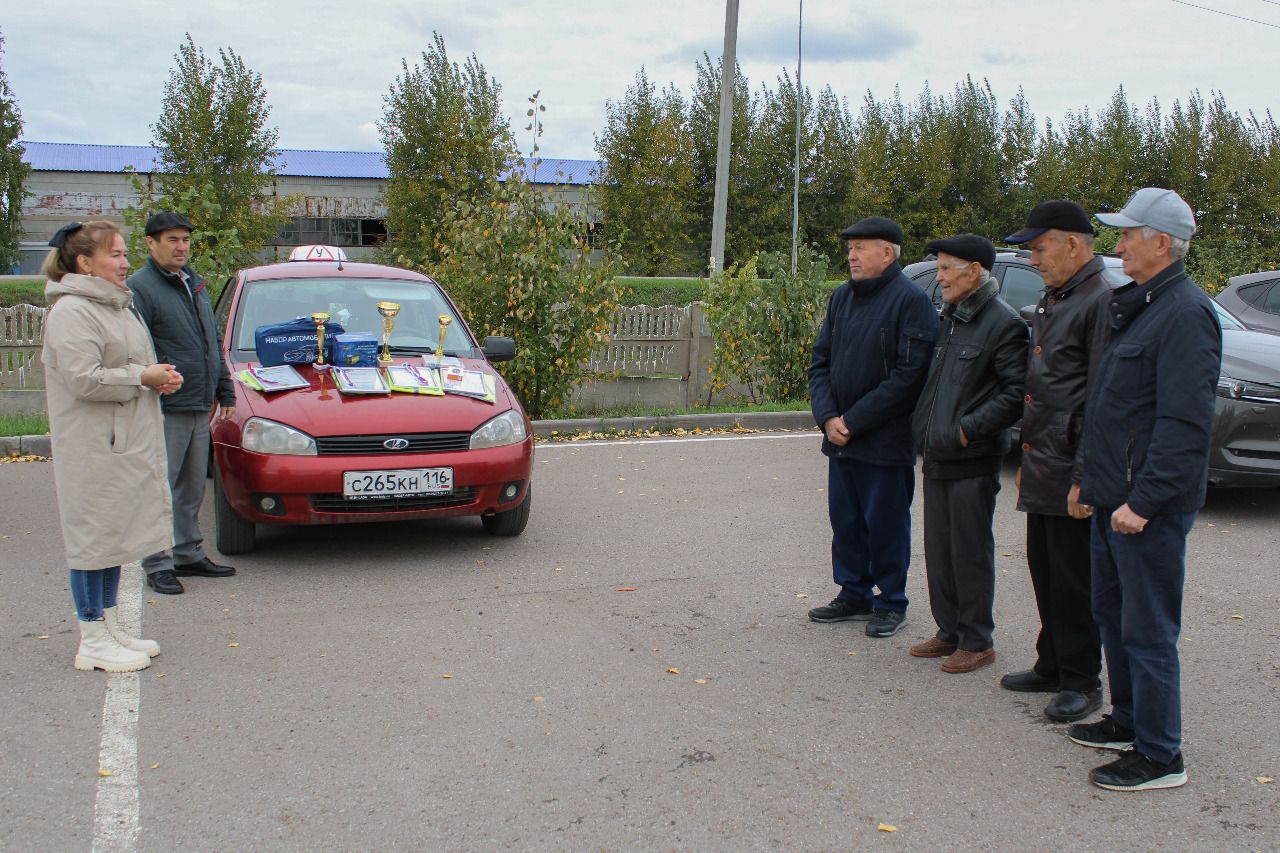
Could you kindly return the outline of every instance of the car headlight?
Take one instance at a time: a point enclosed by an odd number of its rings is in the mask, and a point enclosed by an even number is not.
[[[511,445],[523,442],[527,437],[524,419],[517,410],[512,409],[490,420],[472,432],[470,440],[470,449],[478,449]]]
[[[1244,399],[1252,402],[1273,403],[1280,403],[1280,387],[1249,382],[1233,378],[1225,374],[1221,374],[1218,379],[1216,387],[1216,395],[1231,399]]]
[[[264,454],[285,455],[317,455],[315,440],[305,433],[280,423],[254,416],[246,421],[242,430],[241,443],[245,450]]]

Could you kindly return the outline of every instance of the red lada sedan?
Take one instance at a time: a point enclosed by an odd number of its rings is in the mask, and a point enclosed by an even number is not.
[[[213,441],[216,542],[219,551],[232,556],[255,548],[257,524],[324,524],[402,520],[469,515],[479,516],[485,530],[494,535],[519,535],[528,523],[533,446],[531,426],[518,400],[489,363],[514,358],[515,341],[491,336],[480,347],[444,289],[426,275],[386,266],[346,262],[340,250],[312,246],[294,257],[328,257],[334,260],[296,260],[242,270],[226,287],[216,306],[224,352],[236,386],[236,413],[227,421],[214,420]],[[442,314],[451,318],[445,329],[444,355],[459,358],[464,368],[493,376],[496,390],[494,402],[451,394],[440,396],[400,393],[349,395],[337,390],[332,371],[317,370],[310,364],[294,365],[309,387],[263,394],[234,376],[259,362],[255,346],[255,329],[324,311],[349,332],[366,332],[382,340],[383,318],[376,307],[380,301],[399,304],[390,343],[394,363],[421,364],[421,356],[437,351]]]

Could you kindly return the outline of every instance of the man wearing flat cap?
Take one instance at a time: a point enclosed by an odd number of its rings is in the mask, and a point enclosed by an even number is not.
[[[1023,229],[1005,238],[1009,244],[1028,243],[1033,265],[1041,272],[1046,288],[1033,314],[1021,430],[1018,509],[1027,514],[1027,559],[1041,623],[1034,666],[1002,677],[1001,686],[1011,691],[1055,693],[1043,712],[1053,722],[1076,722],[1101,708],[1101,646],[1091,608],[1089,511],[1078,502],[1084,462],[1082,438],[1089,377],[1100,362],[1109,326],[1110,289],[1103,275],[1103,261],[1093,253],[1095,233],[1089,217],[1079,204],[1064,199],[1039,203],[1030,211]]]
[[[812,609],[808,617],[815,622],[865,621],[868,637],[892,637],[905,625],[908,602],[906,584],[911,551],[910,506],[915,487],[914,454],[909,418],[924,382],[937,332],[937,315],[924,291],[903,275],[898,261],[904,237],[901,227],[887,218],[872,215],[855,223],[840,234],[847,241],[850,280],[833,292],[812,353],[809,386],[813,415],[824,434],[822,451],[828,458],[828,493],[831,526],[833,575],[840,592],[828,605]]]
[[[912,432],[922,459],[924,502],[924,540],[930,607],[938,629],[933,637],[910,648],[914,657],[943,658],[940,668],[947,673],[969,673],[995,661],[992,636],[995,575],[993,521],[1002,458],[1011,445],[1009,429],[1021,415],[1028,332],[1020,315],[999,297],[999,283],[990,275],[996,255],[991,241],[972,233],[931,241],[926,248],[937,254],[937,275],[944,303],[937,343],[925,386],[912,416]]]
[[[1185,569],[1186,538],[1206,495],[1208,458],[1221,356],[1221,332],[1212,301],[1184,271],[1182,261],[1196,227],[1191,208],[1171,189],[1145,188],[1135,193],[1118,213],[1096,213],[1098,220],[1122,231],[1116,250],[1131,281],[1114,291],[1109,308],[1111,333],[1090,389],[1084,425],[1084,468],[1079,502],[1093,508],[1091,542],[1093,611],[1106,655],[1112,711],[1096,723],[1071,725],[1069,738],[1094,748],[1125,750],[1118,759],[1090,771],[1090,781],[1102,788],[1125,791],[1178,787],[1188,780],[1181,751],[1180,673],[1178,651]]]
[[[149,217],[144,229],[150,255],[147,262],[126,281],[133,293],[133,304],[150,331],[156,351],[185,377],[181,391],[162,398],[169,481],[173,504],[174,546],[172,553],[162,552],[148,556],[142,562],[150,588],[161,594],[181,594],[185,590],[178,576],[228,577],[236,573],[234,568],[213,563],[205,553],[197,518],[204,494],[210,446],[210,418],[216,403],[220,405],[222,419],[232,416],[235,399],[229,372],[221,352],[220,341],[205,281],[187,265],[194,224],[183,215],[165,211]]]

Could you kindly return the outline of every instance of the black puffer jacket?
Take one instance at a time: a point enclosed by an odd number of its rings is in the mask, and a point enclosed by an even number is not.
[[[1067,516],[1067,496],[1072,485],[1080,482],[1083,472],[1082,438],[1089,380],[1100,362],[1109,331],[1110,290],[1103,277],[1104,263],[1095,256],[1059,289],[1048,288],[1038,303],[1032,324],[1021,431],[1021,487],[1017,509],[1030,513]]]
[[[912,418],[912,431],[923,460],[922,469],[924,476],[936,479],[956,479],[998,472],[1002,455],[1010,448],[1009,429],[1021,414],[1028,334],[1026,324],[1014,309],[997,297],[998,283],[989,274],[983,284],[959,303],[945,306],[940,319],[941,327],[927,381]],[[969,442],[965,447],[960,442],[961,428]]]

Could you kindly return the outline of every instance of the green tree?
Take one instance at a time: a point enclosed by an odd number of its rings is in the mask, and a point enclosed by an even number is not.
[[[387,205],[388,253],[392,257],[412,251],[415,263],[427,265],[442,257],[441,215],[460,204],[476,204],[487,197],[516,152],[501,106],[501,88],[473,53],[462,66],[449,60],[444,38],[436,31],[431,45],[412,68],[403,60],[403,73],[390,85],[379,126],[389,173],[383,196]]]
[[[22,202],[25,195],[24,185],[31,168],[22,160],[25,149],[18,142],[23,128],[20,110],[3,69],[0,64],[0,272],[6,272],[20,261],[21,214]],[[0,34],[0,60],[3,56],[4,39]]]
[[[219,267],[214,273],[219,281],[237,267],[253,262],[263,246],[275,240],[286,219],[286,210],[294,199],[276,196],[273,191],[278,131],[268,125],[270,110],[261,75],[249,69],[243,59],[229,48],[220,48],[216,65],[188,34],[174,58],[175,64],[165,85],[160,117],[152,129],[159,167],[152,183],[133,182],[139,196],[138,211],[175,210],[188,216],[197,226],[194,262],[220,239],[224,244],[218,247]],[[145,260],[145,246],[135,239],[133,246],[143,245],[142,253],[130,252],[135,265]],[[233,252],[225,243],[228,234],[234,234],[239,245]]]
[[[717,58],[714,66],[706,52],[697,64],[692,94],[686,106],[686,125],[693,156],[693,188],[692,241],[694,258],[702,263],[696,270],[703,273],[709,260],[713,216],[719,125],[722,60]],[[737,67],[735,78],[732,121],[730,135],[729,176],[726,223],[725,267],[736,263],[742,256],[736,249],[747,218],[744,212],[744,184],[739,181],[747,169],[747,144],[755,119],[755,103],[750,94],[748,80]]]
[[[621,102],[606,102],[606,126],[595,142],[600,159],[600,207],[605,228],[619,242],[622,265],[628,273],[643,275],[672,275],[701,268],[692,253],[694,213],[694,162],[690,134],[686,131],[684,99],[673,85],[658,92],[642,67]]]

